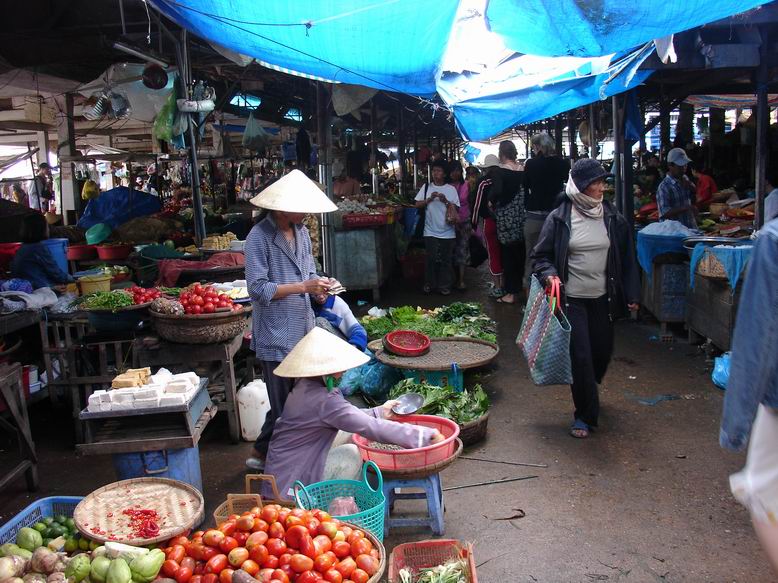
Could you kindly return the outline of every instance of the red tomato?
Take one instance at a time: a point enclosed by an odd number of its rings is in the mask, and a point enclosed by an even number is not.
[[[314,567],[314,563],[313,559],[304,555],[298,553],[291,556],[290,565],[293,571],[297,573],[301,573],[307,571],[311,571]]]
[[[238,543],[238,546],[245,546],[245,544],[249,536],[249,533],[240,531],[236,531],[233,535],[233,539],[234,537]]]
[[[370,577],[364,570],[357,568],[351,573],[350,577],[353,583],[367,583]]]
[[[168,553],[166,557],[168,560],[172,560],[179,563],[186,557],[186,550],[184,546],[179,544],[175,544],[177,545],[172,546]]]
[[[261,518],[270,525],[277,521],[279,512],[278,513],[278,509],[272,506],[264,506],[261,513]]]
[[[167,559],[162,565],[161,570],[165,577],[172,578],[176,578],[177,573],[180,568],[179,563],[174,560]]]
[[[289,583],[289,578],[287,574],[284,570],[280,569],[275,569],[272,574],[273,579],[275,579],[283,583]]]
[[[380,563],[377,559],[371,556],[366,554],[361,554],[356,559],[356,563],[358,568],[364,571],[371,576],[375,574],[378,571]]]
[[[267,532],[262,531],[253,532],[248,538],[245,544],[246,549],[250,551],[255,547],[260,545],[264,545],[270,537],[268,536]]]
[[[272,538],[268,540],[266,547],[267,547],[269,554],[278,557],[285,553],[287,549],[287,545],[285,541],[281,539],[276,539]]]
[[[332,550],[334,552],[338,559],[343,559],[351,555],[351,546],[347,542],[343,541],[337,541],[333,543]]]
[[[275,522],[270,525],[268,529],[268,534],[269,538],[276,538],[283,539],[289,533],[286,533],[283,525],[279,522]],[[290,540],[290,545],[294,547],[295,545]]]
[[[208,561],[219,554],[220,554],[217,548],[210,547],[206,545],[203,549],[202,554],[203,560],[207,562]]]
[[[218,574],[212,573],[208,573],[202,576],[202,583],[218,583]]]
[[[339,562],[335,567],[336,570],[341,573],[344,578],[349,578],[356,568],[356,563],[351,557],[347,557]]]
[[[269,555],[268,557],[262,565],[263,569],[264,568],[276,569],[279,565],[279,560],[277,556],[273,555]]]
[[[282,508],[279,510],[278,517],[278,521],[282,523],[282,524],[285,523],[287,517],[291,514],[291,510],[288,508]]]
[[[297,516],[291,515],[286,518],[284,525],[287,530],[294,526],[303,525],[303,519]]]
[[[174,577],[177,583],[187,583],[191,580],[193,576],[193,572],[191,568],[185,567],[179,567]]]
[[[184,536],[180,536],[173,538],[169,543],[170,546],[173,547],[177,545],[182,545],[182,546],[188,543],[190,541]]]
[[[337,533],[337,526],[332,522],[327,522],[321,522],[317,529],[317,535],[324,535],[328,537],[333,541]]]
[[[315,559],[314,564],[314,568],[317,572],[324,573],[333,568],[337,562],[337,558],[328,554],[322,554]]]
[[[193,571],[194,575],[200,575],[204,574],[205,562],[206,561],[202,561],[198,560]]]
[[[198,574],[194,575],[193,575],[190,580],[190,583],[202,583],[202,575]]]
[[[203,552],[205,548],[202,543],[190,543],[186,549],[189,556],[197,560],[203,560]]]
[[[258,574],[257,579],[262,583],[267,583],[271,582],[273,569],[267,568],[262,568]]]
[[[353,531],[352,527],[347,526],[340,526],[340,530],[347,538]]]
[[[262,519],[257,516],[255,520],[254,528],[253,526],[252,531],[254,532],[267,532],[269,527],[268,523]]]
[[[318,535],[313,540],[316,551],[317,556],[327,552],[331,550],[332,546],[332,542],[328,536],[324,535]]]
[[[320,524],[320,521],[312,517],[305,521],[305,525],[308,530],[310,535],[313,537],[317,536],[318,532],[318,528]]]
[[[189,571],[193,571],[196,565],[196,562],[194,558],[190,557],[185,557],[180,563],[180,567],[183,568],[187,568],[191,570]]]
[[[199,294],[203,292],[203,287],[201,284],[197,283],[191,288],[194,293]]]
[[[227,554],[238,546],[238,541],[234,538],[229,536],[225,536],[219,544],[219,548],[223,553]]]
[[[243,570],[251,575],[252,577],[258,573],[261,567],[255,562],[250,559],[245,561],[240,567]]]
[[[304,536],[300,538],[299,552],[313,559],[315,559],[318,554],[312,538],[307,532]]]
[[[232,577],[234,573],[234,570],[230,568],[224,568],[219,575],[219,583],[232,583]]]
[[[360,555],[364,554],[368,554],[372,548],[372,543],[368,540],[364,538],[357,538],[351,544],[351,555],[355,558]]]
[[[242,531],[247,532],[252,530],[255,521],[253,516],[249,515],[239,517],[237,524],[237,528]],[[203,307],[204,312],[208,312],[207,305]],[[211,303],[210,307],[213,312],[213,306]]]
[[[229,520],[223,523],[219,526],[219,530],[225,534],[225,536],[231,536],[235,532],[236,526],[236,522]]]
[[[351,533],[347,535],[347,539],[346,540],[352,545],[354,541],[358,539],[364,539],[365,537],[364,533],[363,531],[354,529]]]
[[[197,295],[192,298],[191,303],[192,303],[198,306],[202,306],[205,302],[203,297],[198,295]]]
[[[229,305],[226,301],[221,300],[217,302],[216,307],[221,308],[230,307],[230,303]]]
[[[203,543],[209,546],[214,547],[218,547],[219,543],[225,538],[225,534],[220,531],[215,529],[207,530],[203,537]]]
[[[330,583],[343,583],[343,577],[340,572],[333,568],[324,573],[324,580]]]
[[[194,314],[201,314],[202,312],[202,306],[195,303],[195,305],[191,306],[191,313]]]
[[[227,558],[228,561],[231,566],[237,568],[241,566],[247,559],[248,561],[250,555],[248,549],[241,547],[235,547],[229,554]]]
[[[307,528],[301,525],[295,525],[288,529],[284,537],[287,543],[290,547],[300,549],[300,542],[303,536],[309,536],[308,533]],[[274,525],[271,525],[270,529],[272,530]]]
[[[316,574],[310,571],[306,571],[298,575],[296,579],[295,578],[295,583],[315,583],[322,579],[317,578]]]
[[[250,558],[260,565],[263,565],[269,555],[269,551],[265,545],[256,545],[251,549],[250,554]]]

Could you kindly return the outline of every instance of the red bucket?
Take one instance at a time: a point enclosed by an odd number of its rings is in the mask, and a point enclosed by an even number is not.
[[[15,242],[13,243],[0,243],[0,270],[8,270],[11,262],[16,253],[23,243]]]

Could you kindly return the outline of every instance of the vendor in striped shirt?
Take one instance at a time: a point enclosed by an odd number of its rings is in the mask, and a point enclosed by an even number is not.
[[[337,282],[331,278],[320,278],[316,271],[309,232],[302,222],[306,214],[330,212],[338,209],[315,184],[298,170],[294,170],[265,189],[250,202],[255,205],[270,211],[266,217],[254,226],[247,238],[244,250],[247,285],[253,308],[251,346],[261,364],[271,406],[251,456],[245,461],[248,468],[255,471],[262,471],[276,420],[280,417],[292,384],[291,379],[275,376],[274,371],[295,346],[314,326],[314,315],[311,305],[311,295],[324,294]]]

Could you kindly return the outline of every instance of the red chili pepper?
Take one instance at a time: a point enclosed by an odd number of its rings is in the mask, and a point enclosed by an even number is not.
[[[129,517],[129,525],[134,536],[141,538],[155,538],[159,533],[159,527],[157,523],[159,516],[155,510],[141,509],[137,505],[135,508],[125,509],[122,514]]]

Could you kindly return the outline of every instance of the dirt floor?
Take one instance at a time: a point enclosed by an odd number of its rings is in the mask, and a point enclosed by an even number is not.
[[[615,357],[600,393],[603,407],[599,430],[586,440],[575,440],[566,434],[573,414],[569,388],[537,388],[530,382],[525,365],[513,342],[520,324],[520,306],[502,306],[486,299],[479,273],[474,275],[470,291],[449,298],[421,296],[400,280],[385,291],[382,306],[410,303],[429,307],[463,298],[484,301],[488,311],[499,323],[499,341],[502,351],[495,366],[467,382],[483,382],[493,400],[488,439],[467,451],[465,455],[503,461],[545,464],[547,468],[523,467],[461,459],[442,473],[443,488],[514,477],[535,477],[522,481],[446,492],[446,536],[474,543],[480,582],[675,582],[756,583],[776,581],[754,536],[746,511],[733,500],[728,487],[728,475],[742,467],[745,457],[720,450],[717,440],[722,394],[710,381],[710,364],[699,349],[680,340],[669,344],[657,342],[658,328],[650,323],[625,322],[618,325]],[[84,494],[115,479],[110,457],[75,458],[67,415],[42,404],[32,410],[33,433],[40,453],[41,490],[33,495],[25,492],[23,480],[0,493],[0,524],[39,496]],[[224,417],[220,414],[209,426],[199,446],[208,516],[229,492],[243,491],[244,460],[251,445],[229,445]],[[427,533],[397,529],[386,542],[388,546],[431,537]],[[650,405],[638,401],[662,395],[677,397]],[[398,510],[412,511],[421,507],[414,502],[398,503]]]

